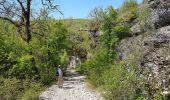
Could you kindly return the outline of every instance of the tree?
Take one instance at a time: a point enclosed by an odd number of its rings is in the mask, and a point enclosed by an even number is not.
[[[30,42],[31,38],[31,33],[34,33],[32,29],[31,31],[31,26],[33,26],[29,23],[31,22],[30,18],[33,17],[30,15],[34,15],[32,13],[31,7],[33,6],[31,6],[33,2],[40,1],[42,4],[44,8],[44,9],[55,10],[59,11],[62,14],[58,9],[58,5],[53,4],[54,0],[1,0],[0,3],[0,18],[4,20],[6,20],[13,24],[16,28],[22,39],[28,43]]]
[[[90,19],[92,19],[92,21],[91,21],[89,26],[90,28],[90,30],[99,30],[100,25],[102,18],[103,8],[101,7],[95,7],[94,9],[90,11],[89,15],[88,15]]]
[[[125,0],[123,4],[119,9],[118,16],[118,21],[125,25],[128,25],[138,17],[138,10],[137,12],[138,8],[138,5],[136,0]]]

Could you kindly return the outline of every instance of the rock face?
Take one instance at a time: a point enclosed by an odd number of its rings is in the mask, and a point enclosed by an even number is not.
[[[135,36],[134,35],[136,36],[142,34],[144,31],[141,26],[140,23],[135,24],[132,28],[131,26],[131,35]]]
[[[145,21],[142,21],[137,23],[133,26],[131,28],[131,35],[136,35],[136,36],[144,33],[145,32],[150,31],[148,30],[155,28],[153,29],[158,29],[162,27],[170,25],[170,0],[148,0],[148,5],[150,8],[150,14],[149,18]]]
[[[170,100],[170,49],[170,0],[148,0],[148,3],[151,10],[151,13],[145,23],[146,24],[143,28],[140,24],[141,22],[137,23],[136,25],[132,26],[131,31],[133,36],[129,38],[127,38],[121,41],[118,45],[117,49],[120,53],[121,59],[127,62],[129,67],[134,65],[138,67],[140,69],[144,69],[146,70],[148,74],[147,79],[147,83],[153,91],[152,92],[153,94],[150,95],[154,96],[154,91],[159,90],[161,90],[162,95],[165,96],[165,99]],[[151,28],[146,28],[148,27],[153,27]]]
[[[158,29],[156,33],[151,35],[152,36],[148,36],[145,41],[145,45],[152,46],[154,46],[154,48],[158,48],[163,46],[165,44],[169,44],[170,42],[170,26],[166,26],[168,27],[165,27]]]
[[[170,91],[167,91],[168,90],[170,89],[170,26],[167,27],[164,27],[160,29],[158,29],[156,33],[151,35],[152,36],[147,37],[144,41],[144,45],[147,46],[148,46],[148,50],[144,54],[141,61],[141,67],[143,67],[149,72],[149,76],[148,81],[150,84],[149,84],[152,88],[153,90],[160,89],[162,91],[162,95],[170,97]],[[163,95],[164,91],[166,91],[168,92],[168,95]],[[167,98],[167,100],[169,100],[170,98]]]
[[[151,24],[157,29],[164,26],[168,26],[170,23],[170,0],[148,0],[148,3],[151,9],[151,15],[148,21],[150,24]]]

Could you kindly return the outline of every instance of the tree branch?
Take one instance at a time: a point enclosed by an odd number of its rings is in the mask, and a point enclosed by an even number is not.
[[[11,23],[17,27],[19,27],[19,25],[17,23],[10,19],[5,17],[0,16],[0,20],[1,19],[5,20]]]
[[[23,12],[27,12],[26,11],[21,1],[19,0],[17,0],[21,7]]]
[[[44,0],[41,0],[43,6],[47,6],[49,10],[50,9],[53,10],[51,9],[55,10],[54,9],[58,11],[61,15],[64,15],[58,8],[59,5],[53,5],[51,1],[52,0],[45,0],[49,3],[47,4],[42,1]]]
[[[19,0],[17,0],[20,5],[22,9],[21,22],[22,24],[24,21],[25,16],[26,18],[26,11],[21,1]]]

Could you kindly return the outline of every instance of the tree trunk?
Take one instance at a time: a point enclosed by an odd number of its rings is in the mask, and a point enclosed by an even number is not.
[[[26,19],[25,32],[26,37],[26,41],[28,44],[31,38],[30,25],[30,12],[31,0],[27,0],[27,8],[26,15]]]

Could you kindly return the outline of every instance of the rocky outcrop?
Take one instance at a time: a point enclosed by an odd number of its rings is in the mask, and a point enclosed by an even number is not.
[[[170,37],[170,25],[169,27],[170,23],[170,0],[148,0],[148,4],[150,8],[151,12],[151,13],[146,22],[142,22],[142,21],[133,26],[132,25],[131,31],[133,36],[137,36],[149,31],[150,33],[144,41],[146,43],[144,43],[145,45],[154,46],[155,48],[158,47],[162,46],[164,44],[168,44],[170,40],[169,41]],[[157,30],[153,31],[154,30],[147,28],[146,30],[146,27],[150,27],[152,26],[148,26],[146,25],[150,25],[153,24]],[[150,32],[151,31],[153,32]]]
[[[152,34],[146,38],[144,42],[145,42],[145,45],[152,46],[155,48],[159,48],[163,46],[165,44],[166,44],[170,43],[170,26],[166,26],[168,27],[164,27],[157,30],[156,34]]]
[[[117,49],[120,53],[120,56],[122,60],[126,61],[128,66],[136,66],[140,69],[145,69],[140,72],[142,70],[139,71],[141,74],[145,73],[144,70],[148,73],[146,82],[150,89],[151,90],[153,90],[151,95],[154,96],[157,90],[161,91],[162,95],[165,96],[165,100],[170,100],[170,49],[170,0],[148,0],[148,3],[151,10],[151,13],[147,20],[143,22],[145,23],[140,22],[131,27],[132,37],[127,38],[119,42]]]
[[[170,89],[170,26],[166,26],[168,27],[163,27],[159,29],[155,32],[154,32],[150,35],[144,39],[144,46],[148,46],[149,48],[147,52],[145,52],[142,58],[141,63],[141,67],[144,67],[149,72],[149,76],[148,81],[150,84],[149,84],[152,88],[152,89],[156,91],[156,88],[158,91],[158,89],[162,91],[163,94],[164,92],[164,91],[169,92],[168,95],[162,94],[167,97],[170,95],[170,91],[166,91]],[[167,100],[169,100],[170,98],[167,98]]]
[[[150,30],[151,29],[158,29],[162,27],[170,25],[170,0],[148,0],[148,5],[150,9],[150,17],[149,15],[147,20],[136,23],[135,25],[131,27],[131,35],[135,35],[136,36],[144,33]]]
[[[151,9],[152,9],[164,8],[162,9],[166,8],[167,9],[168,8],[170,4],[170,0],[148,0],[148,3]]]
[[[151,14],[149,20],[148,18],[148,23],[157,29],[162,27],[164,26],[168,26],[170,23],[170,0],[148,0],[148,3],[151,10]]]
[[[142,28],[140,23],[135,24],[134,26],[132,26],[130,30],[131,30],[131,34],[132,36],[136,36],[141,34],[145,32],[144,31],[143,28]]]

